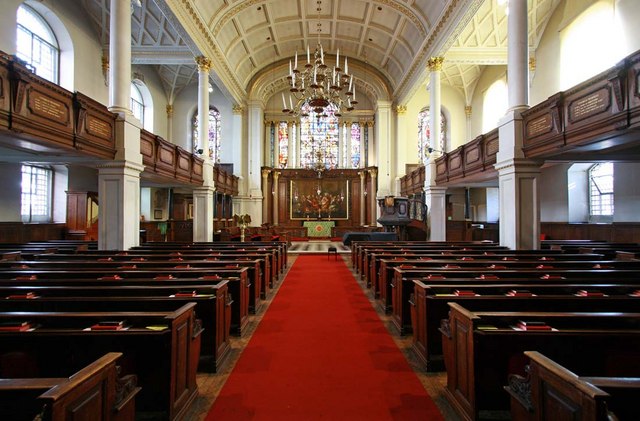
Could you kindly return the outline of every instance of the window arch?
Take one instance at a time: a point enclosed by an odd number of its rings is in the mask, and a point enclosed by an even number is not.
[[[149,90],[145,84],[141,79],[133,79],[131,85],[131,90],[130,107],[133,114],[141,123],[143,128],[149,131],[153,131],[153,101]]]
[[[210,159],[214,162],[220,162],[220,128],[221,124],[220,113],[215,107],[210,107],[209,111],[208,140],[208,145],[206,145]],[[198,113],[197,109],[192,120],[192,132],[193,146],[194,150],[198,149],[198,138],[199,128]]]
[[[25,61],[34,68],[36,74],[45,79],[57,84],[59,83],[59,73],[60,51],[59,45],[54,33],[43,17],[32,8],[24,4],[18,7],[17,14],[16,56]]]
[[[428,160],[429,148],[437,149],[441,151],[445,151],[446,139],[446,128],[447,128],[445,115],[441,111],[440,120],[440,138],[438,144],[434,145],[431,138],[430,117],[430,109],[427,107],[418,114],[418,147],[419,163],[423,164]]]
[[[592,166],[588,172],[590,206],[589,207],[590,217],[613,216],[614,212],[614,170],[613,163],[608,162],[606,163],[599,163]]]
[[[483,115],[483,121],[482,123],[483,133],[486,133],[496,128],[501,118],[506,114],[508,107],[508,87],[504,80],[501,79],[494,82],[487,90],[483,99],[483,107],[482,111]]]

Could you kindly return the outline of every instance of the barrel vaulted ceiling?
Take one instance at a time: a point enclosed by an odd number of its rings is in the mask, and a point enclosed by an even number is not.
[[[251,0],[141,0],[138,7],[135,0],[132,9],[132,60],[134,64],[155,66],[170,101],[188,84],[198,82],[193,56],[203,54],[213,60],[212,80],[232,102],[239,104],[245,101],[253,81],[279,63],[283,69],[296,52],[303,54],[308,43],[312,49],[320,39],[326,53],[333,55],[339,47],[341,57],[348,56],[351,62],[372,67],[387,85],[386,89],[397,103],[405,101],[418,89],[425,86],[428,74],[425,64],[430,56],[445,56],[442,81],[460,91],[469,104],[483,66],[506,64],[506,44],[507,26],[506,3],[499,0]],[[560,0],[529,0],[529,45],[533,54],[549,19]],[[109,28],[109,0],[82,0],[83,5],[94,25],[104,48],[108,50]]]

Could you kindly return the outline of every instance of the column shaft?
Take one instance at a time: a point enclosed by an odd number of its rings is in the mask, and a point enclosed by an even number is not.
[[[110,65],[109,80],[109,110],[116,113],[122,113],[131,115],[130,103],[131,93],[131,0],[111,0],[110,5],[110,26],[109,61]]]

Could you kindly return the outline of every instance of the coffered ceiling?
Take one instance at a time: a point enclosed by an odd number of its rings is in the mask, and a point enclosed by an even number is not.
[[[155,66],[169,98],[173,98],[186,85],[198,81],[193,56],[203,54],[213,59],[212,79],[235,104],[245,101],[253,80],[279,62],[283,70],[296,52],[302,55],[309,43],[312,50],[319,40],[326,54],[333,56],[339,48],[341,57],[348,56],[351,62],[372,67],[378,72],[395,101],[401,103],[427,82],[426,62],[430,56],[445,55],[442,81],[461,91],[469,103],[484,65],[506,65],[506,38],[507,30],[506,5],[498,4],[498,0],[376,0],[141,0],[141,6],[132,6],[132,59],[134,63]],[[549,18],[560,0],[529,0],[529,48],[534,53]],[[96,28],[104,49],[108,48],[109,0],[82,0],[82,4]]]

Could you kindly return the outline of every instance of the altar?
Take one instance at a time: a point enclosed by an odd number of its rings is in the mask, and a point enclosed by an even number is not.
[[[303,227],[307,228],[307,237],[331,237],[332,229],[335,225],[335,221],[303,221]]]

